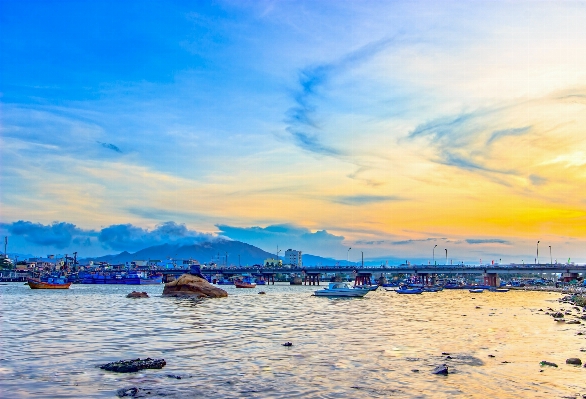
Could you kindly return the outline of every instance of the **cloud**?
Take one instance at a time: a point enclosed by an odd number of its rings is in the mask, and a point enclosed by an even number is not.
[[[304,68],[299,73],[298,83],[299,88],[293,95],[295,105],[287,110],[285,121],[288,125],[286,130],[293,138],[296,146],[313,153],[332,156],[344,155],[343,151],[322,143],[318,134],[322,130],[315,118],[316,108],[314,104],[316,98],[334,76],[367,61],[394,42],[395,38],[383,38],[369,43],[331,63],[325,63]]]
[[[86,240],[90,235],[94,235],[94,231],[80,229],[73,224],[64,222],[57,222],[47,225],[21,220],[10,224],[2,223],[1,226],[6,229],[12,234],[16,236],[22,236],[27,242],[42,246],[51,246],[60,249],[64,249],[70,246],[74,241],[77,242],[81,239]]]
[[[501,239],[466,239],[465,241],[469,244],[473,245],[480,244],[499,244],[512,245],[509,241]]]
[[[190,230],[183,224],[179,224],[169,221],[156,226],[152,231],[128,224],[112,225],[106,228],[102,229],[97,238],[104,247],[116,250],[122,250],[133,251],[142,249],[150,246],[166,244],[185,245],[190,245],[196,243],[210,241],[220,238],[212,234],[201,233]]]
[[[276,246],[284,250],[288,248],[300,250],[305,253],[311,253],[315,255],[322,255],[335,256],[345,248],[342,244],[344,237],[329,233],[325,230],[318,230],[314,232],[306,228],[297,226],[290,224],[278,224],[265,227],[239,227],[224,225],[216,225],[221,234],[235,240],[241,241],[258,246],[272,253],[276,253]]]
[[[530,175],[529,178],[533,185],[539,186],[544,184],[547,183],[547,179],[539,176],[537,175]]]
[[[116,145],[110,143],[106,143],[98,141],[97,142],[103,147],[112,150],[119,153],[123,153],[122,152]]]
[[[414,239],[398,241],[391,242],[392,245],[407,245],[421,242],[425,242],[441,240],[447,240],[447,238],[442,238],[438,239],[434,238],[429,238],[425,239]]]
[[[347,205],[355,205],[370,204],[375,203],[397,201],[402,201],[406,199],[396,196],[372,195],[355,195],[353,196],[342,196],[332,197],[331,200],[332,202],[339,203]]]
[[[517,136],[525,134],[531,129],[531,126],[525,126],[525,127],[500,130],[493,132],[489,139],[488,139],[486,144],[489,145],[493,143],[495,141],[502,137],[509,136]]]

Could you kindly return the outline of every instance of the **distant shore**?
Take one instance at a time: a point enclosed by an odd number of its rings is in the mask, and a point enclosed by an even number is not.
[[[526,291],[530,291],[553,292],[563,294],[586,294],[586,287],[568,286],[563,287],[547,286],[527,286],[523,287],[505,287],[513,290]]]

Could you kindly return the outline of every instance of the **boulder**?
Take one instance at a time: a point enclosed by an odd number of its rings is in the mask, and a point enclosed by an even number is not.
[[[134,291],[125,296],[128,298],[149,298],[148,294],[145,292],[140,292]]]
[[[210,298],[228,297],[228,293],[224,290],[214,286],[205,279],[191,274],[184,274],[176,280],[166,284],[163,291],[163,296],[181,297]]]
[[[564,318],[564,314],[561,312],[556,312],[552,314],[551,313],[552,317],[557,318]]]
[[[582,363],[581,359],[577,358],[570,358],[566,360],[566,364],[568,364],[580,366],[582,365]]]

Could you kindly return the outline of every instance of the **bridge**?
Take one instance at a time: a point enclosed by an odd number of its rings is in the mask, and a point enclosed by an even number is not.
[[[586,265],[558,264],[527,264],[519,265],[410,265],[388,266],[322,266],[289,268],[261,267],[257,266],[247,267],[221,267],[209,268],[202,266],[201,270],[202,274],[210,276],[218,275],[229,276],[248,274],[262,276],[269,280],[277,274],[299,274],[304,276],[310,279],[310,283],[319,283],[320,276],[327,274],[352,274],[358,277],[382,276],[402,274],[415,275],[425,279],[436,275],[483,274],[488,285],[496,285],[498,275],[509,274],[540,274],[544,273],[561,274],[564,279],[570,280],[578,278],[580,274],[586,273]],[[189,269],[159,269],[155,271],[164,274],[167,281],[167,276],[176,276],[189,272]]]

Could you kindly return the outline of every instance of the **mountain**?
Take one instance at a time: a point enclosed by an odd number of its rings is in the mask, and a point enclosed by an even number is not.
[[[265,259],[274,258],[275,254],[270,253],[252,245],[238,241],[218,240],[218,241],[189,245],[178,245],[166,244],[148,247],[133,253],[126,251],[113,255],[84,259],[88,261],[107,262],[111,264],[118,264],[138,260],[144,260],[193,259],[198,260],[201,264],[213,262],[219,265],[249,265],[262,264]],[[317,256],[309,254],[303,254],[303,266],[310,266],[360,265],[360,262],[355,262]],[[363,262],[367,266],[376,266],[386,263],[381,259],[370,259]]]
[[[179,259],[193,259],[197,260],[201,263],[207,263],[214,262],[220,265],[247,265],[262,264],[265,259],[274,257],[274,255],[254,246],[239,241],[219,240],[218,241],[189,245],[176,245],[166,244],[149,247],[133,253],[125,251],[117,255],[110,255],[94,258],[88,258],[87,260],[106,262],[113,264],[117,264],[137,260],[156,260]]]

